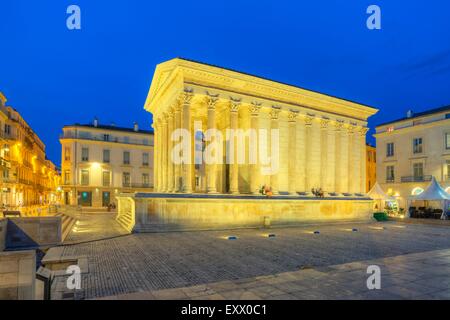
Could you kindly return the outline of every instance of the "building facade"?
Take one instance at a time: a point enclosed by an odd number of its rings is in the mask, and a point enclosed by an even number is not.
[[[45,145],[22,117],[18,111],[10,106],[6,106],[6,98],[0,93],[0,127],[1,151],[0,151],[2,174],[1,178],[1,203],[4,207],[11,208],[16,208],[57,203],[59,199],[58,189],[60,181],[60,175],[58,169],[50,160],[46,158],[45,149]]]
[[[115,196],[120,193],[147,192],[153,190],[153,135],[151,131],[139,129],[136,123],[133,128],[124,128],[111,125],[100,125],[96,119],[93,124],[82,125],[78,124],[65,126],[60,140],[62,147],[62,183],[64,195],[64,203],[68,205],[79,205],[91,207],[105,207],[112,203],[116,203]]]
[[[376,148],[370,144],[366,144],[366,192],[369,192],[375,184],[376,182]]]
[[[407,199],[412,195],[417,195],[424,190],[434,176],[445,190],[450,193],[450,106],[413,114],[410,110],[405,118],[376,126],[377,164],[377,179],[384,191],[397,197],[400,207],[405,208]]]
[[[143,225],[151,218],[157,225],[189,226],[194,228],[213,226],[219,227],[252,225],[260,222],[264,213],[274,221],[342,219],[345,215],[348,219],[367,214],[366,206],[369,202],[363,198],[366,190],[366,147],[367,118],[378,111],[370,107],[292,86],[219,67],[178,58],[163,63],[157,66],[145,106],[146,110],[152,113],[155,133],[155,191],[163,195],[150,195],[145,199],[123,200],[123,211],[135,212],[143,209]],[[176,154],[181,141],[177,137],[177,129],[188,134],[188,139],[181,139],[189,148]],[[244,147],[245,161],[229,161],[229,155],[238,153]],[[312,190],[320,190],[329,201],[308,201],[314,197]],[[203,159],[212,145],[215,161],[198,163],[197,159]],[[235,136],[225,138],[230,131],[235,132],[251,132],[241,140]],[[273,196],[269,199],[260,200],[262,188],[268,188]],[[256,149],[249,141],[255,133]],[[276,160],[276,170],[266,170]],[[268,166],[263,155],[271,154]],[[127,201],[144,202],[129,206]],[[180,162],[172,160],[180,156],[184,159]],[[271,136],[272,131],[278,132],[278,136]],[[274,150],[278,150],[277,157],[273,158]]]

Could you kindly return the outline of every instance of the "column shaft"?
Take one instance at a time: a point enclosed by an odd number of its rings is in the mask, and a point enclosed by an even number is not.
[[[168,138],[167,140],[168,130],[167,126],[168,124],[167,119],[167,115],[165,114],[163,115],[162,128],[162,135],[161,142],[162,146],[161,150],[162,156],[162,161],[161,165],[162,169],[162,192],[167,192],[168,190],[168,168],[167,164],[168,148],[167,144]]]
[[[312,118],[306,115],[305,120],[305,184],[306,192],[310,192],[311,190],[314,186],[314,181],[312,175],[311,169],[312,157],[312,122]]]
[[[233,132],[230,138],[234,141],[230,141],[230,147],[234,149],[230,152],[233,152],[233,157],[232,162],[229,164],[230,168],[229,172],[230,176],[229,178],[230,184],[230,192],[233,194],[239,194],[239,167],[237,153],[237,138],[235,135],[236,131],[238,128],[238,112],[239,104],[232,101],[230,103],[230,126]]]
[[[296,139],[297,123],[296,119],[298,114],[294,112],[290,112],[289,115],[289,154],[290,152],[288,163],[288,191],[290,195],[296,195],[296,161],[297,163],[296,156],[297,155],[296,148]]]
[[[206,164],[207,168],[206,178],[207,180],[207,193],[217,193],[216,184],[216,177],[217,171],[216,173],[217,155],[217,144],[216,138],[213,134],[208,143],[209,148],[212,146],[214,151],[212,163]],[[215,120],[215,113],[216,109],[215,107],[217,99],[213,98],[209,98],[207,109],[207,129],[209,130],[216,129]]]
[[[279,168],[274,174],[273,172],[270,178],[270,182],[273,194],[275,195],[279,194]],[[280,110],[275,108],[273,108],[270,114],[271,118],[271,130],[279,130],[279,114]],[[269,140],[270,154],[273,155],[272,145],[271,134],[269,134]]]
[[[251,175],[250,179],[251,185],[250,183],[251,188],[250,189],[251,193],[255,194],[259,194],[260,187],[261,175],[259,164],[259,157],[258,153],[259,149],[259,118],[260,106],[252,104],[250,111],[251,111],[251,128],[254,133],[255,131],[255,140],[256,146],[255,150],[250,150],[250,152],[256,152],[255,157],[256,163],[251,165]]]
[[[174,192],[181,192],[181,164],[179,163],[175,163],[174,166],[174,171],[175,169],[174,176]],[[178,104],[175,108],[174,117],[174,130],[180,129],[181,127],[181,109],[179,105]]]
[[[174,119],[173,111],[170,111],[168,115],[168,123],[167,144],[168,148],[167,149],[167,162],[168,170],[167,174],[168,178],[168,182],[167,191],[170,192],[174,192],[174,163],[172,155],[173,146],[173,142],[171,138],[174,128],[173,118]]]
[[[192,185],[193,187],[192,178],[193,180],[194,165],[192,147],[193,140],[192,136],[194,135],[191,128],[191,111],[190,113],[192,95],[191,93],[185,92],[183,95],[183,111],[182,109],[183,114],[182,118],[183,124],[183,128],[189,132],[190,136],[189,140],[191,147],[189,150],[184,150],[187,154],[182,156],[187,157],[187,162],[183,163],[182,167],[183,175],[182,181],[183,185],[183,189],[182,189],[184,193],[192,193],[193,190]]]

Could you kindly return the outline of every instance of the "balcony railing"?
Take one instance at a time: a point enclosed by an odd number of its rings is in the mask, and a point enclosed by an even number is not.
[[[152,188],[153,186],[147,183],[124,183],[121,185],[125,188]]]
[[[114,143],[131,144],[138,145],[153,146],[152,141],[151,143],[150,139],[144,141],[144,139],[130,139],[126,140],[122,138],[116,137],[110,137],[110,138],[106,140],[102,137],[92,136],[83,136],[77,135],[73,133],[65,133],[67,134],[62,134],[60,135],[60,139],[78,139],[83,140],[100,141]]]
[[[402,183],[409,182],[422,182],[431,181],[432,177],[431,175],[425,175],[421,176],[405,176],[401,177],[401,181]]]

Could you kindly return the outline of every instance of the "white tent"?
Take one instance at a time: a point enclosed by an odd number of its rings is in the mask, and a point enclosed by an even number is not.
[[[439,201],[442,205],[443,213],[441,219],[446,218],[445,214],[449,204],[450,200],[450,195],[441,187],[437,181],[434,176],[433,176],[431,181],[427,188],[421,193],[415,196],[411,197],[411,200],[416,201],[416,200],[429,201]]]
[[[371,199],[376,200],[379,205],[379,210],[383,210],[383,209],[382,205],[383,201],[396,201],[395,197],[390,196],[386,194],[378,183],[377,181],[374,186],[372,188],[367,194]]]

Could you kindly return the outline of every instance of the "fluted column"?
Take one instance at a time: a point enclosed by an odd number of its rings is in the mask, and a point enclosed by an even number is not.
[[[334,188],[336,193],[341,193],[346,191],[342,186],[342,165],[343,161],[342,152],[342,135],[343,123],[341,122],[336,122],[335,127],[335,135],[334,133],[335,139],[335,152],[336,156],[335,161],[335,184]]]
[[[327,159],[328,153],[327,155],[328,141],[328,130],[329,122],[331,122],[327,119],[321,119],[320,122],[320,164],[321,162],[320,171],[320,186],[324,191],[329,192],[329,190],[327,190],[327,178],[328,174],[327,169],[328,171]]]
[[[305,119],[303,115],[298,121],[297,130],[297,147],[296,154],[297,152],[296,171],[296,191],[305,191],[306,189],[305,173],[306,161],[306,150]]]
[[[154,116],[153,126],[152,124],[154,131],[154,137],[153,146],[154,144],[153,152],[154,164],[153,168],[154,182],[154,191],[157,192],[159,191],[159,182],[160,180],[159,175],[160,171],[159,162],[159,143],[160,137],[159,139],[160,132],[159,125],[159,121]]]
[[[215,145],[217,141],[215,136],[211,136],[208,142],[209,147],[213,146],[214,153],[213,158],[214,156],[214,160],[212,163],[206,164],[207,168],[207,172],[206,176],[207,182],[207,193],[217,193],[216,184],[216,176],[217,148]],[[216,129],[215,124],[215,117],[217,98],[211,97],[208,98],[207,115],[207,130]]]
[[[360,138],[360,128],[357,128],[354,133],[353,136],[352,147],[353,145],[353,177],[352,192],[355,193],[359,193],[360,191],[361,179],[361,154],[360,149],[361,151],[360,143],[361,139]]]
[[[167,144],[168,140],[167,135],[168,137],[168,118],[167,114],[164,113],[162,116],[162,136],[161,141],[162,147],[161,145],[162,161],[161,165],[162,171],[162,187],[161,191],[163,192],[167,192],[168,190],[168,168],[167,164],[168,156],[168,148]]]
[[[229,105],[230,117],[230,127],[233,132],[233,134],[230,138],[234,140],[229,145],[234,149],[232,150],[233,156],[233,160],[230,164],[229,176],[230,186],[230,192],[233,194],[239,194],[239,167],[237,153],[238,149],[237,148],[237,138],[235,134],[238,129],[238,118],[239,102],[231,100]]]
[[[332,126],[330,125],[326,131],[327,135],[327,155],[326,159],[327,171],[326,169],[327,174],[326,179],[327,182],[326,187],[326,191],[330,193],[332,192],[336,192],[335,183],[336,161],[336,148],[335,141],[336,143],[335,134],[335,121]]]
[[[366,139],[366,134],[369,128],[363,127],[360,132],[360,138],[361,158],[361,171],[360,169],[361,174],[360,193],[365,193],[369,191],[370,190],[366,190],[366,181],[367,177],[365,176],[367,175],[366,168],[367,164]]]
[[[255,133],[256,153],[255,155],[256,163],[251,165],[251,179],[250,177],[251,186],[250,191],[254,194],[259,194],[261,175],[259,163],[259,157],[258,153],[259,149],[259,115],[261,106],[255,103],[250,106],[251,118],[251,128]],[[254,150],[250,150],[250,152],[254,152]]]
[[[346,193],[350,192],[349,185],[349,179],[350,181],[349,172],[349,165],[350,167],[349,160],[350,162],[349,155],[349,131],[348,127],[344,127],[341,131],[340,152],[340,187],[342,193]]]
[[[307,115],[304,117],[305,123],[305,177],[305,186],[306,192],[310,192],[311,190],[314,186],[314,180],[312,176],[311,168],[312,158],[312,140],[311,142],[312,136],[312,126],[313,118]]]
[[[271,125],[271,130],[279,130],[279,117],[280,109],[278,108],[272,108],[271,113],[270,111]],[[279,194],[279,168],[274,174],[273,172],[270,178],[270,182],[273,194],[275,195]],[[269,134],[269,140],[270,154],[273,155],[271,136],[271,134]]]
[[[184,152],[187,152],[187,155],[182,155],[188,157],[187,163],[182,163],[182,191],[185,193],[192,193],[193,189],[193,185],[192,180],[194,169],[194,161],[193,156],[192,147],[188,150],[184,150]],[[191,127],[191,107],[192,93],[188,92],[184,92],[182,95],[183,102],[182,113],[182,123],[183,129],[187,130],[192,137],[194,134]],[[191,145],[193,139],[191,136],[190,141]]]
[[[288,115],[289,129],[289,151],[290,153],[288,163],[288,191],[290,195],[296,195],[296,165],[297,161],[296,156],[297,155],[296,148],[296,143],[297,119],[298,113],[296,112],[290,111]]]
[[[354,127],[353,125],[349,125],[348,130],[348,144],[347,148],[348,158],[347,166],[348,174],[347,173],[348,179],[348,185],[347,189],[349,193],[354,193],[355,179],[354,172],[355,174],[354,166],[355,168],[354,159]]]
[[[171,138],[174,128],[174,115],[173,110],[169,110],[168,115],[168,122],[167,143],[167,168],[168,166],[167,174],[168,178],[167,187],[167,192],[174,192],[174,162],[172,158],[173,142]]]
[[[310,134],[310,160],[308,164],[309,166],[308,174],[310,182],[310,188],[316,188],[321,187],[321,170],[322,166],[321,165],[322,161],[321,156],[321,152],[322,148],[321,143],[321,136],[322,136],[321,132],[320,119],[315,118],[317,119],[313,119]]]
[[[182,191],[181,184],[181,174],[182,170],[181,165],[180,163],[175,163],[174,166],[174,192],[180,192]],[[174,109],[174,130],[182,128],[181,127],[181,106],[179,102],[180,101],[178,101]]]

